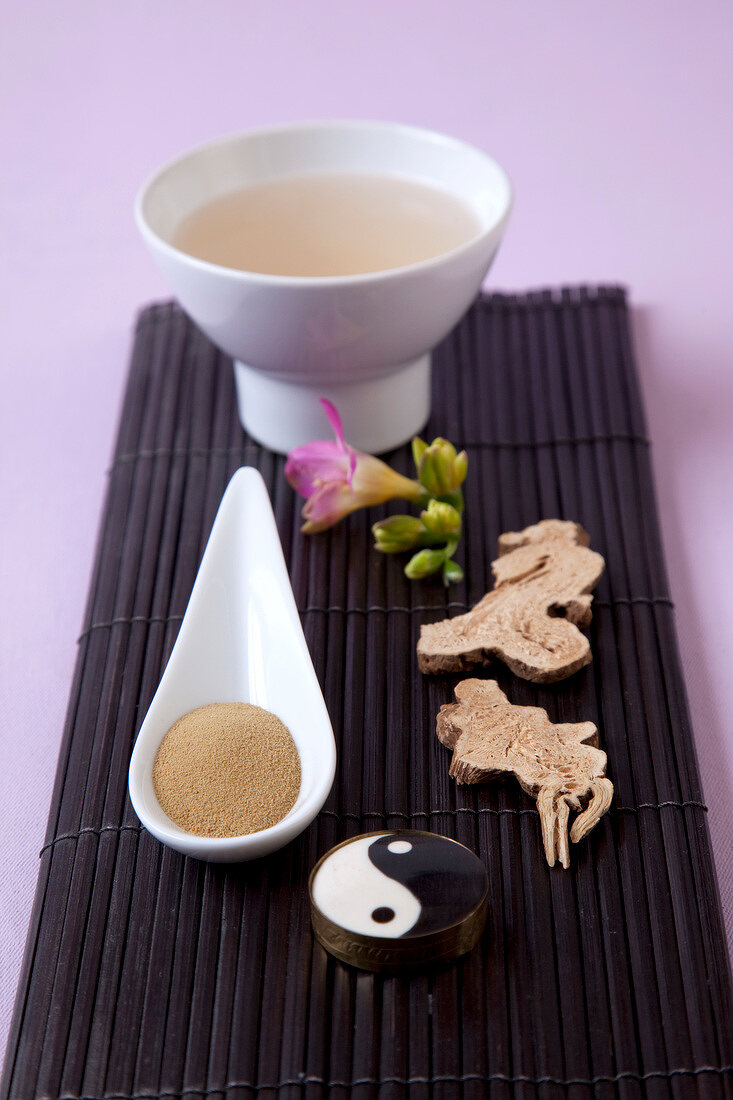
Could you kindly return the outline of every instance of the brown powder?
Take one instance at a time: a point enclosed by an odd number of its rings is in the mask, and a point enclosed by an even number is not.
[[[289,730],[273,713],[248,703],[217,703],[198,708],[182,716],[168,731],[162,741],[153,765],[153,786],[162,809],[181,828],[198,836],[227,837],[249,834],[274,825],[286,815],[297,799],[301,781],[300,759]]]

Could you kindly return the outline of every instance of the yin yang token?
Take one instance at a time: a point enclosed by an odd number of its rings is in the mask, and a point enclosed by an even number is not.
[[[318,861],[310,876],[311,913],[314,932],[322,946],[342,961],[369,970],[393,970],[454,959],[472,948],[483,930],[487,908],[488,878],[484,865],[469,849],[449,838],[423,831],[399,830],[361,834],[334,847]]]

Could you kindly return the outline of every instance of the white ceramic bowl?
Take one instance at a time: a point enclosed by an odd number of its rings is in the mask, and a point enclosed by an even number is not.
[[[438,133],[399,124],[341,121],[293,125],[235,135],[194,149],[162,168],[139,192],[134,212],[143,238],[185,310],[213,342],[234,358],[240,416],[246,429],[261,442],[279,452],[330,434],[318,397],[326,396],[340,409],[348,441],[365,451],[380,452],[401,444],[423,427],[430,412],[430,351],[455,325],[475,297],[498,246],[511,207],[511,185],[503,169],[491,158],[470,145]],[[203,203],[239,188],[294,174],[342,172],[396,175],[444,189],[465,202],[476,216],[481,229],[471,241],[429,261],[362,275],[318,277],[277,276],[234,270],[199,260],[175,248],[171,243],[181,222]]]

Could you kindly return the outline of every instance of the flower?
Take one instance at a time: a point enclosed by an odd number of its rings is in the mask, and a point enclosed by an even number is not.
[[[305,520],[302,531],[311,534],[324,530],[355,510],[396,498],[403,498],[423,503],[426,495],[418,482],[399,474],[376,457],[359,452],[345,442],[340,414],[330,402],[322,398],[321,403],[335,434],[335,440],[313,441],[295,449],[289,453],[284,472],[292,487],[307,499],[302,513]]]
[[[461,487],[467,472],[467,452],[457,453],[452,443],[440,437],[429,443],[415,436],[411,444],[417,475],[417,481],[399,474],[376,457],[357,451],[345,441],[341,419],[335,407],[323,397],[321,402],[336,439],[311,442],[290,452],[285,468],[286,477],[295,490],[307,498],[303,511],[303,532],[310,534],[324,530],[355,510],[397,498],[405,498],[421,508],[420,516],[393,515],[372,525],[376,550],[391,554],[416,549],[403,571],[409,579],[421,579],[440,572],[445,586],[463,580],[463,568],[452,559],[461,539],[464,502]]]

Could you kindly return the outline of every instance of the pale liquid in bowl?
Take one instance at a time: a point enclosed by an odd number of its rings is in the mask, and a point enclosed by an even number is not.
[[[171,242],[176,248],[197,258],[229,268],[274,275],[304,277],[356,275],[407,266],[439,256],[468,242],[482,231],[480,221],[467,204],[441,189],[405,178],[364,174],[335,173],[291,176],[240,189],[217,198],[198,208],[180,224]]]

